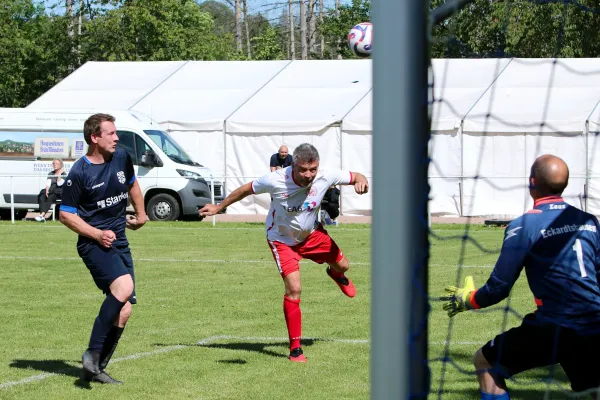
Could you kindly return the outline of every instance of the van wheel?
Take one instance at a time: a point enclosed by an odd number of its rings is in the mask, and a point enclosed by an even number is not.
[[[174,221],[180,216],[180,207],[178,201],[171,195],[164,193],[160,193],[151,198],[148,203],[148,215],[150,220],[155,221]]]

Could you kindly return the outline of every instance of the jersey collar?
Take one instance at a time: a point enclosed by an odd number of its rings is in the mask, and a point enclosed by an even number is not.
[[[564,202],[563,198],[560,196],[549,196],[537,199],[534,203],[534,207],[545,204],[552,203],[560,202]]]

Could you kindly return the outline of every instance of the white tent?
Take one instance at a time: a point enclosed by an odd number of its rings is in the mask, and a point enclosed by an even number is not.
[[[191,157],[211,169],[216,176],[226,176],[226,161],[224,121],[266,84],[271,79],[285,68],[291,61],[262,61],[249,63],[241,61],[223,62],[207,61],[209,62],[189,62],[154,90],[129,108],[143,112],[158,122],[178,143],[182,144]]]
[[[372,95],[371,62],[367,60],[297,61],[260,62],[88,62],[29,106],[33,108],[120,108],[140,111],[152,117],[180,143],[195,160],[211,168],[216,176],[226,177],[226,192],[268,171],[268,160],[281,144],[287,144],[291,150],[303,141],[315,144],[322,153],[322,166],[355,170],[372,176]],[[600,166],[598,138],[600,127],[600,59],[447,59],[432,61],[434,83],[432,113],[432,139],[430,143],[430,211],[434,214],[516,216],[532,206],[527,193],[528,168],[537,155],[552,152],[564,158],[571,168],[571,180],[565,195],[570,203],[600,215]],[[341,211],[345,214],[370,214],[371,196],[355,196],[351,188],[343,188]],[[232,213],[267,213],[269,200],[266,195],[229,207]]]
[[[372,155],[372,107],[373,99],[371,89],[363,98],[348,114],[342,122],[341,131],[340,146],[342,150],[341,154],[342,158],[341,163],[342,168],[363,173],[369,180],[371,187],[373,182],[372,175],[373,162]],[[343,209],[356,214],[369,214],[372,207],[372,198],[371,194],[365,195],[357,195],[351,187],[342,187],[343,199]]]
[[[454,215],[461,214],[462,164],[462,141],[460,129],[461,120],[486,92],[511,61],[507,59],[444,59],[432,61],[434,84],[432,114],[432,135],[429,148],[431,159],[429,171],[430,183],[430,209],[433,214],[445,214]]]
[[[343,62],[326,60],[327,61],[295,61],[282,71],[244,105],[228,118],[226,123],[227,175],[236,177],[226,180],[228,189],[238,186],[269,171],[269,159],[281,144],[286,144],[291,149],[304,142],[311,142],[321,151],[321,165],[325,168],[341,168],[342,162],[340,136],[340,125],[345,116],[366,94],[372,87],[370,60],[355,60]],[[252,197],[230,207],[229,213],[246,213],[248,209],[253,209],[258,213],[267,213],[270,200],[267,195]],[[362,210],[346,209],[343,196],[342,212],[349,214],[368,212],[370,208]]]
[[[467,215],[491,215],[502,209],[502,214],[517,215],[532,207],[527,188],[529,168],[535,159],[542,154],[551,153],[564,159],[570,167],[569,185],[564,194],[565,200],[578,207],[584,207],[583,199],[586,171],[586,141],[584,133],[585,122],[600,98],[600,64],[597,59],[569,59],[556,61],[544,59],[514,59],[464,119],[461,127],[463,161],[463,212]]]
[[[129,109],[132,105],[161,84],[186,64],[183,60],[175,62],[88,62],[60,82],[39,98],[30,104],[27,108],[96,108]]]

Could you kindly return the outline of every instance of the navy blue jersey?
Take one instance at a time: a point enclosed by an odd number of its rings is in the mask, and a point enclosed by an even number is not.
[[[110,160],[102,164],[93,164],[85,156],[79,159],[71,168],[64,186],[60,211],[78,214],[85,222],[94,227],[103,230],[112,230],[115,234],[117,239],[113,242],[113,246],[124,246],[128,245],[125,233],[126,225],[126,212],[129,186],[136,180],[132,161],[127,151],[117,148]],[[79,235],[78,246],[95,240]]]
[[[505,300],[524,266],[530,288],[537,304],[536,321],[548,322],[579,331],[594,333],[600,331],[600,289],[598,283],[600,252],[599,224],[596,217],[569,205],[557,196],[537,200],[533,210],[512,221],[506,229],[501,253],[493,271],[485,286],[476,291],[472,299],[475,307],[486,307]]]

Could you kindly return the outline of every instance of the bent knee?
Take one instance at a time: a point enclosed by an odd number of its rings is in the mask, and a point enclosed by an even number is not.
[[[490,369],[492,367],[483,354],[481,347],[474,355],[473,358],[473,363],[477,371]]]
[[[127,301],[120,311],[120,320],[123,321],[123,320],[127,321],[131,315],[132,311],[132,306],[130,302],[128,301]]]
[[[339,272],[343,272],[342,273],[346,272],[349,268],[349,263],[348,259],[344,256],[342,256],[342,259],[335,263],[330,264],[333,268]]]
[[[127,274],[119,277],[110,285],[110,290],[113,296],[122,302],[126,302],[131,296],[133,292],[134,288],[134,284],[131,275]]]
[[[302,289],[300,284],[296,285],[290,285],[286,286],[286,296],[291,299],[295,300],[299,299],[301,295]]]

